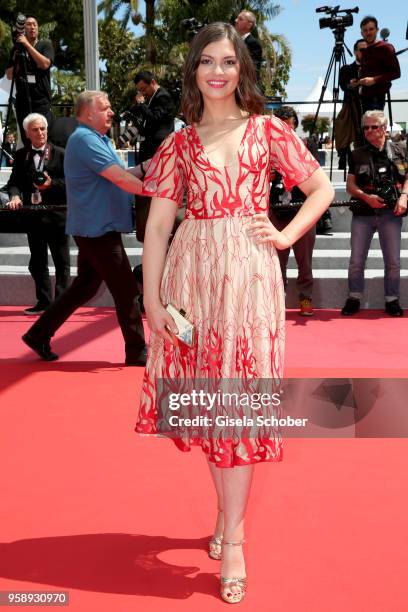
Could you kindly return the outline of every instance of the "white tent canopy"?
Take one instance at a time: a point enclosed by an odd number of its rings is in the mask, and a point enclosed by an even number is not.
[[[387,127],[387,132],[390,131],[394,134],[399,133],[403,130],[402,126],[397,123],[393,123],[391,127],[391,129],[389,125]]]
[[[318,107],[318,102],[320,98],[322,89],[324,82],[323,78],[319,76],[309,94],[306,98],[306,102],[316,102],[313,104],[300,104],[295,106],[296,113],[304,115],[307,114],[315,114]],[[325,92],[322,103],[319,110],[319,116],[333,116],[334,104],[328,101],[332,100],[332,93],[328,86]],[[336,108],[336,114],[338,113],[341,107],[341,103],[339,103]]]

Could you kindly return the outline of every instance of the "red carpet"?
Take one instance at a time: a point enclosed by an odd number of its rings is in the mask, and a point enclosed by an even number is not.
[[[168,440],[141,437],[133,433],[142,373],[141,368],[123,368],[123,344],[112,309],[83,309],[66,323],[52,345],[62,358],[51,365],[40,361],[18,340],[29,324],[20,307],[0,308],[1,339],[0,520],[0,590],[70,591],[70,610],[85,612],[116,612],[172,610],[222,610],[227,606],[217,598],[219,563],[208,558],[203,548],[213,526],[215,498],[209,496],[209,475],[199,448],[187,454],[179,453]],[[401,612],[406,611],[408,554],[406,526],[408,447],[406,439],[289,439],[285,441],[285,459],[280,465],[267,464],[257,467],[247,526],[249,591],[241,610],[329,612]],[[371,311],[345,321],[336,311],[321,311],[312,319],[302,319],[295,313],[288,313],[287,376],[365,376],[408,377],[407,320],[393,320]]]

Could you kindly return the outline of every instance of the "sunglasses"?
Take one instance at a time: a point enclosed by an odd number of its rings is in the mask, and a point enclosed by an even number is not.
[[[364,125],[363,128],[364,131],[367,131],[371,129],[373,130],[377,130],[380,129],[381,126],[379,125]]]

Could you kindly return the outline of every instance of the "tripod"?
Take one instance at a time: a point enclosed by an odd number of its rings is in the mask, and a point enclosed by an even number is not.
[[[351,51],[348,48],[344,41],[345,26],[338,26],[333,31],[335,42],[329,62],[321,92],[316,112],[314,117],[312,129],[312,134],[315,133],[317,121],[321,105],[322,104],[329,80],[333,69],[333,98],[334,104],[332,120],[333,130],[333,135],[335,131],[336,113],[336,107],[339,100],[339,86],[340,68],[346,64],[346,61],[344,47],[348,52],[351,57],[352,55]],[[334,148],[332,147],[330,161],[330,180],[332,179],[333,161]]]
[[[31,98],[28,85],[27,76],[27,70],[26,57],[21,45],[16,44],[13,59],[13,73],[8,102],[5,125],[3,133],[3,143],[5,141],[8,130],[12,107],[15,103],[15,98],[13,97],[14,89],[16,82],[16,73],[18,70],[18,75],[23,87],[23,95],[27,105],[27,114],[31,113],[32,107]],[[3,160],[3,149],[1,146],[0,151],[0,168]]]

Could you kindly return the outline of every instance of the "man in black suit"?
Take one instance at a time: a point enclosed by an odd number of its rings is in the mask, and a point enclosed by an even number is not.
[[[362,54],[367,45],[365,39],[358,39],[355,43],[353,48],[355,57],[355,61],[350,64],[344,65],[340,68],[339,75],[339,84],[344,94],[343,105],[336,120],[335,133],[335,140],[339,158],[339,169],[346,169],[348,159],[351,152],[350,146],[353,142],[355,147],[362,146],[364,142],[360,126],[362,114],[358,83],[361,64]]]
[[[235,28],[242,38],[247,46],[256,69],[258,82],[260,81],[260,70],[262,62],[262,48],[259,40],[252,35],[251,32],[256,25],[256,16],[250,11],[243,10],[238,16],[235,21]]]
[[[27,205],[66,205],[66,195],[63,165],[65,152],[47,141],[47,119],[38,113],[31,113],[23,120],[23,127],[30,144],[16,152],[12,172],[6,188],[10,199],[8,207],[15,210]],[[59,211],[33,211],[30,220],[30,229],[27,233],[31,256],[29,264],[29,270],[35,283],[37,303],[32,307],[25,309],[27,315],[37,315],[44,311],[52,302],[51,284],[48,266],[48,248],[49,246],[55,267],[55,297],[59,296],[69,285],[70,273],[69,240],[65,233],[66,210]]]
[[[9,167],[13,166],[15,153],[16,153],[17,145],[13,131],[6,134],[6,139],[3,145],[3,151],[7,153],[6,158],[6,166]]]
[[[135,164],[141,164],[144,173],[143,162],[150,159],[154,154],[162,142],[174,129],[175,107],[169,92],[158,84],[152,72],[146,70],[137,73],[134,80],[137,89],[136,104],[130,111],[134,119],[134,125],[138,128],[139,135],[136,146]],[[146,224],[150,206],[150,198],[142,196],[136,196],[135,220],[136,224],[136,238],[143,243]],[[138,150],[139,143],[141,148]]]
[[[355,95],[358,95],[358,83],[361,66],[362,54],[367,45],[366,41],[362,38],[355,42],[353,49],[355,57],[355,61],[350,64],[347,64],[341,67],[339,73],[339,84],[344,93],[344,100],[347,101]]]
[[[131,112],[135,119],[135,124],[142,138],[140,145],[139,158],[136,163],[142,162],[151,158],[161,143],[174,129],[175,107],[169,92],[158,84],[152,72],[146,70],[138,72],[134,79],[137,91],[135,99],[136,105],[132,107]]]

